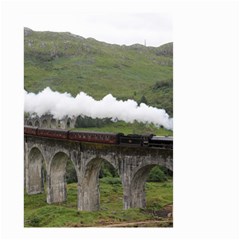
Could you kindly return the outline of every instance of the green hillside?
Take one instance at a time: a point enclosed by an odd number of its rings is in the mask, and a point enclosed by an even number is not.
[[[173,109],[173,43],[169,43],[158,47],[148,47],[137,44],[130,46],[111,44],[104,43],[91,38],[85,38],[66,32],[62,33],[50,32],[37,32],[25,27],[24,32],[24,86],[27,91],[36,93],[48,86],[54,90],[61,92],[69,92],[74,96],[82,90],[96,99],[100,99],[110,93],[119,99],[126,99],[131,98],[139,102],[144,102],[148,104],[160,108],[164,108],[172,117]]]

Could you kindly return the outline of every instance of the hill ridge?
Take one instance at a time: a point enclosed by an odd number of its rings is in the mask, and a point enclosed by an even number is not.
[[[154,48],[152,49],[160,48],[165,45],[171,44],[172,46],[173,42],[167,42],[158,46],[146,46],[142,44],[138,43],[134,43],[129,45],[123,44],[109,43],[104,41],[98,40],[92,37],[84,37],[67,31],[62,32],[50,31],[36,31],[31,29],[27,27],[24,27],[24,34],[30,34],[31,32],[42,33],[50,33],[65,34],[79,39],[86,40],[93,40],[99,43],[103,43],[104,44],[117,46],[122,47],[129,47],[140,46],[144,48]]]

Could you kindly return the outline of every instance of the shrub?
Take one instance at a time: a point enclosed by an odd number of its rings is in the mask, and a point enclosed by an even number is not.
[[[117,177],[118,175],[117,169],[116,169],[109,163],[105,161],[102,162],[104,163],[102,163],[99,175],[99,178],[108,177]]]
[[[155,167],[151,170],[151,171],[147,180],[149,182],[163,182],[167,180],[167,177],[163,170],[159,167],[161,166],[157,166]]]
[[[32,216],[28,221],[29,225],[33,227],[39,227],[40,225],[40,219],[38,217],[34,216]]]
[[[173,80],[171,79],[169,80],[167,80],[159,81],[154,84],[152,89],[154,90],[158,90],[162,88],[172,88],[173,86]]]

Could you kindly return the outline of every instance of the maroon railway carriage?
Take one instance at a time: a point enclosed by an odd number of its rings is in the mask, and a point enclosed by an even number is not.
[[[69,140],[72,140],[86,142],[107,143],[105,144],[118,144],[118,135],[120,134],[110,133],[90,132],[78,131],[69,131]]]
[[[64,130],[54,129],[50,129],[38,128],[37,133],[38,136],[43,137],[51,138],[62,139],[68,139],[68,132],[70,131]]]
[[[24,126],[24,134],[27,135],[37,135],[37,129],[39,128],[35,127],[28,127]]]
[[[68,130],[52,129],[47,129],[35,127],[31,127],[25,126],[24,129],[24,134],[29,136],[33,135],[41,137],[51,138],[58,139],[66,139],[74,141],[85,142],[89,142],[107,144],[116,144],[122,146],[143,147],[164,148],[173,149],[173,137],[158,136],[154,136],[153,134],[138,135],[134,134],[125,135],[121,133],[109,133],[93,132]]]
[[[73,131],[54,129],[47,129],[35,127],[29,127],[25,126],[24,129],[24,134],[27,135],[36,135],[42,137],[60,139],[67,139],[75,141],[88,142],[92,142],[108,144],[118,144],[119,142],[119,135],[123,135],[124,134],[107,133],[93,132],[77,131]]]

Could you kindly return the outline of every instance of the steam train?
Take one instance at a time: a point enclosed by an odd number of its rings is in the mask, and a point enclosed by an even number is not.
[[[37,136],[47,138],[52,138],[56,139],[76,141],[85,142],[90,142],[106,144],[121,145],[121,146],[144,147],[162,148],[173,149],[173,138],[171,137],[160,136],[156,136],[152,134],[146,134],[142,135],[134,134],[125,135],[121,133],[109,133],[95,132],[81,131],[71,130],[49,129],[36,127],[24,126],[24,135],[29,136]]]

